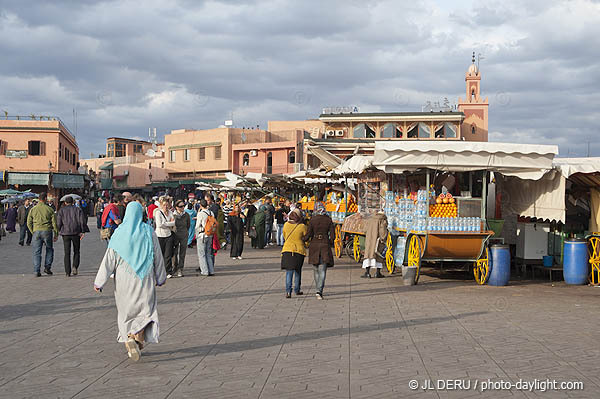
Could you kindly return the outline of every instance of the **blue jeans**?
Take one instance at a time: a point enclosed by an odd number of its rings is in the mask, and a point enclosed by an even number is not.
[[[197,253],[199,261],[199,265],[202,275],[208,275],[214,273],[214,253],[212,247],[212,236],[201,239],[197,244]]]
[[[34,272],[36,273],[40,272],[41,266],[42,248],[45,243],[46,248],[44,267],[45,269],[50,270],[52,265],[54,253],[53,246],[53,231],[37,231],[33,233],[33,254]]]
[[[326,275],[327,266],[324,264],[320,264],[318,265],[313,265],[314,270],[314,277],[316,289],[316,292],[322,294],[324,286]]]
[[[295,280],[294,291],[296,294],[301,291],[301,269],[300,271],[292,270],[286,270],[286,293],[291,293],[292,291],[292,282],[293,276],[295,276]]]
[[[284,245],[283,230],[284,224],[277,224],[277,235],[276,237],[277,245],[282,246]]]

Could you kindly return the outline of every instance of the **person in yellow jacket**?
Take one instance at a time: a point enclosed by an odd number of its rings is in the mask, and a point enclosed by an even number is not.
[[[294,291],[296,295],[303,295],[301,288],[301,271],[306,253],[306,247],[303,238],[307,232],[307,227],[302,222],[302,214],[297,208],[289,214],[288,219],[283,228],[284,245],[282,250],[281,265],[281,269],[286,271],[286,298],[291,298],[292,288],[292,280],[295,275],[295,280]]]

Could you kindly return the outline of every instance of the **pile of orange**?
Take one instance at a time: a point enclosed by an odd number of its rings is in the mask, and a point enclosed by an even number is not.
[[[456,203],[445,203],[440,204],[430,205],[430,217],[457,217],[457,207]]]

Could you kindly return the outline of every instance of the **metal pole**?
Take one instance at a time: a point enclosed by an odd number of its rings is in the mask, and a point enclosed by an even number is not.
[[[345,177],[345,181],[344,196],[345,208],[345,212],[344,217],[346,217],[348,213],[349,204],[348,203],[348,180],[346,175]]]
[[[426,175],[426,185],[427,199],[429,202],[430,190],[430,174],[428,169],[427,168]],[[427,215],[429,218],[429,206],[427,206]]]
[[[481,212],[481,218],[484,224],[484,226],[486,225],[486,221],[487,197],[487,171],[483,171],[482,182],[482,191]]]

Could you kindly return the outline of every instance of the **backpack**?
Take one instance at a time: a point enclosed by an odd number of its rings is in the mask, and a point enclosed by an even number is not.
[[[217,232],[218,227],[218,223],[215,217],[207,213],[207,218],[204,227],[204,234],[207,236],[212,236],[216,234]]]

